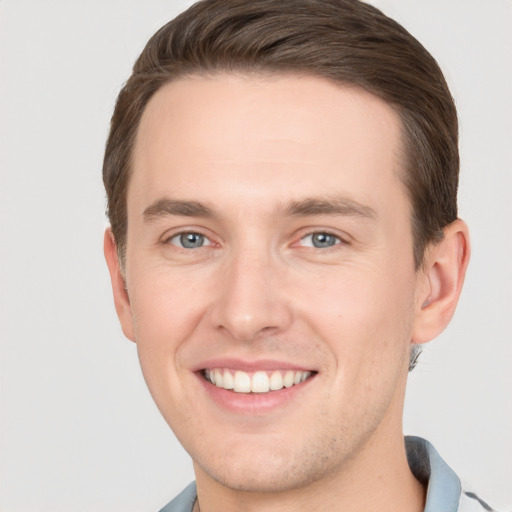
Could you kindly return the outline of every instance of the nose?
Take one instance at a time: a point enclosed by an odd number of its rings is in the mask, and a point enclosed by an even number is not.
[[[287,299],[283,284],[286,279],[286,273],[270,256],[253,251],[233,255],[229,262],[225,262],[225,266],[219,277],[219,286],[216,296],[216,301],[212,306],[210,318],[214,327],[227,333],[235,340],[243,342],[250,342],[263,335],[275,334],[287,330],[292,320],[291,302]]]

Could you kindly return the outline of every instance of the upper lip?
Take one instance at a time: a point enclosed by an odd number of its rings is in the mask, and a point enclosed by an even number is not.
[[[213,358],[200,362],[191,369],[196,372],[206,369],[223,368],[248,372],[262,371],[283,370],[308,371],[316,371],[308,365],[294,363],[275,359],[257,359],[251,360],[235,358]]]

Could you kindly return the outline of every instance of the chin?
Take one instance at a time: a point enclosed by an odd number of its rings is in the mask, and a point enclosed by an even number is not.
[[[300,468],[284,464],[280,467],[274,467],[270,466],[255,468],[253,464],[248,464],[229,470],[227,468],[207,467],[201,468],[213,479],[220,484],[235,491],[265,493],[276,493],[288,491],[306,486],[314,481],[309,473],[307,474]]]
[[[227,452],[221,458],[217,455],[208,459],[195,458],[195,464],[201,472],[221,485],[236,491],[266,493],[277,493],[305,487],[323,478],[333,470],[336,464],[332,455],[322,454],[320,450],[313,453],[307,453],[289,442],[285,449],[279,449],[279,443],[269,449],[256,447],[248,450],[241,448]]]

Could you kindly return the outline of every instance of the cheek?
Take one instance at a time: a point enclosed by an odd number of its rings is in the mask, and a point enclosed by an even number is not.
[[[202,317],[204,294],[197,283],[192,283],[185,277],[162,270],[160,271],[135,272],[131,275],[134,286],[129,288],[130,299],[138,356],[143,374],[154,400],[161,409],[166,407],[165,403],[172,399],[171,395],[182,393],[183,379],[186,371],[182,364],[182,351]]]
[[[402,354],[408,351],[413,314],[414,292],[414,274],[410,275],[402,270],[385,274],[380,270],[370,267],[345,269],[322,280],[322,286],[318,287],[318,280],[303,280],[301,288],[302,304],[300,308],[308,323],[313,326],[318,336],[328,343],[338,365],[342,365],[348,372],[366,371],[369,377],[375,366],[382,366],[384,360],[402,358]]]
[[[132,273],[133,281],[136,285],[129,288],[131,308],[134,320],[137,342],[154,344],[157,350],[159,344],[174,345],[184,338],[200,316],[206,291],[200,286],[201,279],[191,279],[185,272],[171,271],[165,268],[160,269],[149,269]]]
[[[308,323],[314,325],[318,336],[328,345],[332,355],[332,389],[337,393],[330,400],[344,405],[339,412],[338,422],[343,423],[345,417],[358,418],[361,423],[372,423],[375,417],[382,416],[395,395],[395,391],[407,374],[407,363],[413,316],[413,289],[410,282],[404,277],[400,280],[374,273],[367,268],[359,273],[353,269],[341,280],[326,280],[319,300],[309,300]]]
[[[191,413],[182,397],[187,395],[187,385],[191,376],[182,363],[182,352],[201,315],[201,305],[198,300],[202,293],[185,280],[178,277],[172,279],[167,272],[149,273],[133,274],[133,282],[137,284],[131,292],[130,297],[135,333],[137,351],[141,369],[148,388],[158,408],[171,427],[178,429],[192,421]]]

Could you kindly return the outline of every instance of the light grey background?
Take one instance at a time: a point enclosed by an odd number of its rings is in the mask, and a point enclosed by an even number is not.
[[[190,462],[153,405],[138,368],[135,347],[122,336],[115,316],[102,248],[105,200],[100,177],[103,147],[115,97],[149,35],[191,2],[166,0],[52,1],[0,0],[0,351],[0,512],[48,512],[155,511],[193,478]],[[376,5],[405,25],[433,53],[445,71],[460,110],[462,163],[460,215],[468,221],[472,232],[473,256],[459,309],[449,329],[428,347],[410,380],[404,431],[429,438],[455,470],[497,508],[512,511],[512,243],[511,180],[512,110],[512,3],[508,0],[401,0],[374,0]]]

